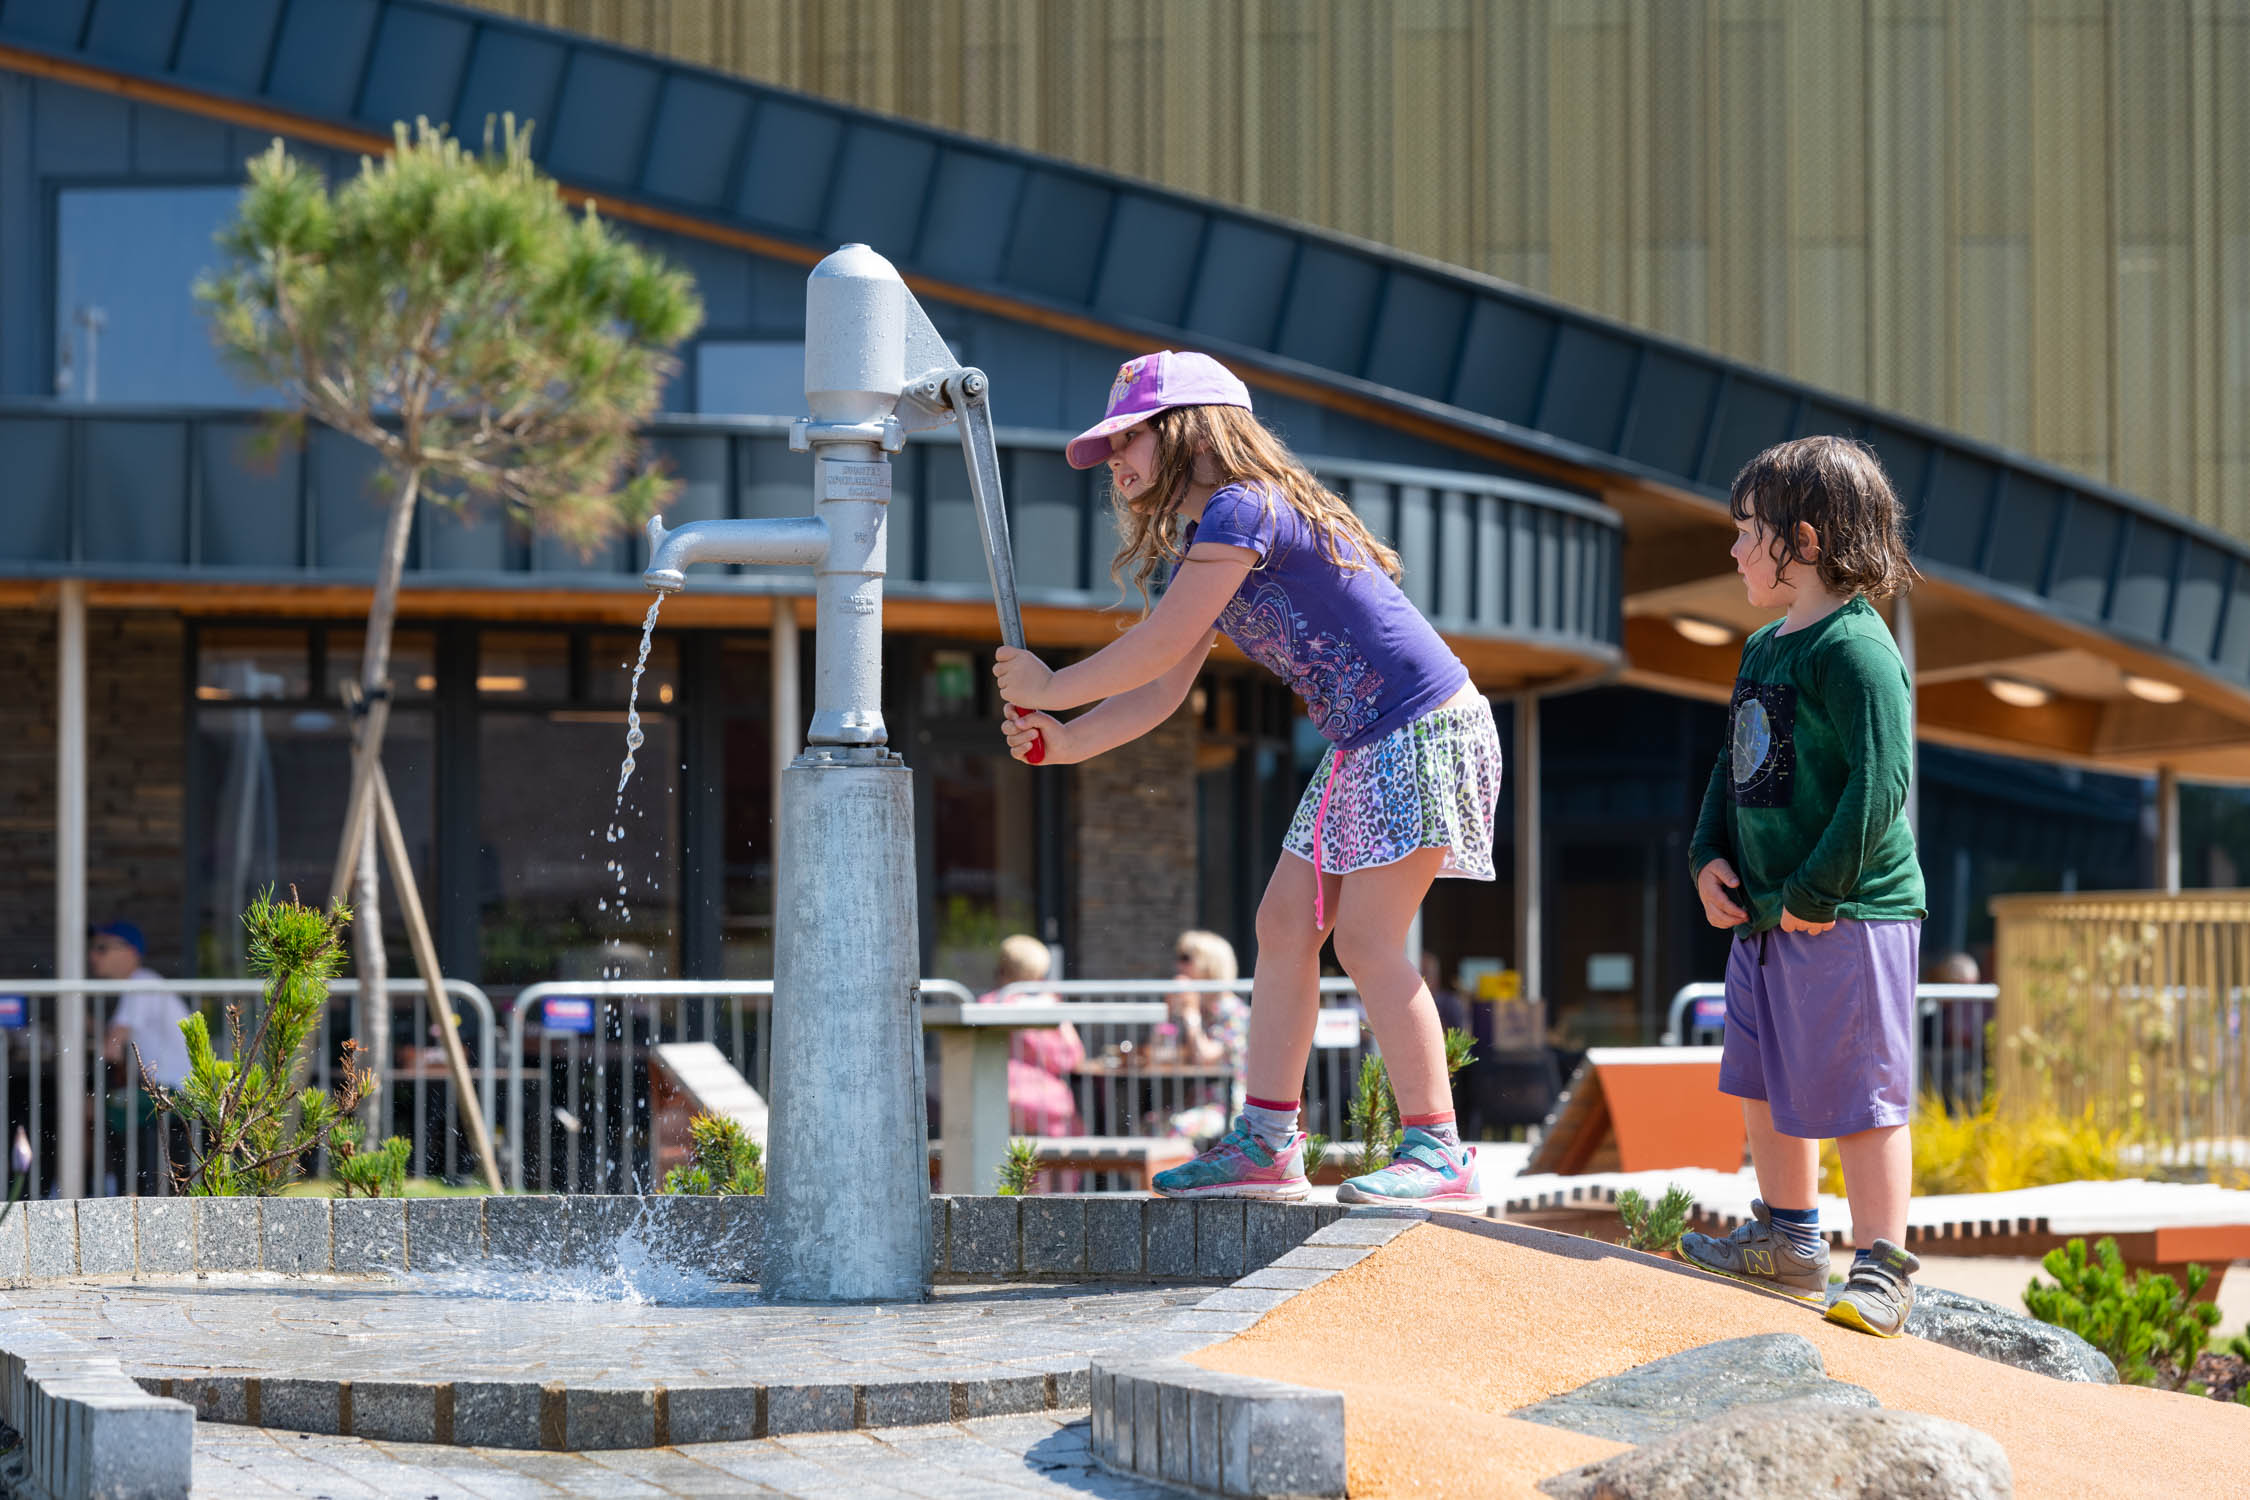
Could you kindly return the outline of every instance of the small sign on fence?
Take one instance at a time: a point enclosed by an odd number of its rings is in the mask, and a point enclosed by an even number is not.
[[[546,1030],[591,1035],[595,1028],[595,1003],[590,997],[551,995],[544,998],[542,1005],[542,1025]]]
[[[1726,1000],[1723,994],[1700,996],[1693,1001],[1693,1027],[1698,1030],[1723,1028],[1726,1012]]]
[[[1314,1044],[1316,1048],[1337,1049],[1356,1047],[1360,1040],[1361,1025],[1358,1011],[1350,1007],[1328,1007],[1320,1010],[1316,1024]]]
[[[28,1023],[28,1002],[26,997],[21,995],[0,995],[0,1029],[23,1029]]]

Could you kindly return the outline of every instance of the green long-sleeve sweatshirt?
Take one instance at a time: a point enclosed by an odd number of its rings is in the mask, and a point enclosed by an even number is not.
[[[1728,736],[1707,787],[1692,845],[1691,876],[1715,858],[1727,858],[1740,879],[1751,932],[1777,927],[1784,909],[1807,921],[1905,919],[1925,916],[1925,889],[1904,807],[1912,766],[1911,688],[1901,657],[1881,616],[1864,598],[1856,598],[1808,627],[1784,635],[1775,621],[1747,639],[1729,713]]]

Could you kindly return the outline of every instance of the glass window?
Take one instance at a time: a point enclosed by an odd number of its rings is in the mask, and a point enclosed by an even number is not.
[[[430,697],[436,689],[435,638],[432,632],[394,628],[389,669],[394,700]],[[358,629],[331,629],[326,636],[323,698],[338,702],[341,683],[359,679],[366,633]]]
[[[197,699],[206,702],[273,700],[302,700],[310,695],[310,633],[302,627],[208,627],[197,632]]]
[[[116,187],[67,189],[58,195],[53,326],[56,394],[65,399],[124,403],[221,404],[281,404],[278,393],[242,383],[223,366],[191,290],[196,278],[220,259],[213,238],[236,204],[241,189],[229,185],[209,187]]]
[[[490,631],[481,633],[477,684],[479,695],[488,702],[495,700],[524,702],[562,702],[570,700],[570,653],[568,636],[553,632]],[[623,732],[619,731],[621,756]]]
[[[628,701],[633,669],[642,640],[638,633],[602,633],[589,637],[587,671],[587,697],[590,702],[623,705]],[[646,668],[640,686],[638,702],[641,707],[672,705],[678,692],[678,654],[676,638],[660,635],[652,637]]]
[[[1002,755],[955,750],[922,755],[929,790],[932,935],[930,973],[981,989],[990,985],[999,941],[1011,933],[1034,931],[1034,798],[1029,768]]]

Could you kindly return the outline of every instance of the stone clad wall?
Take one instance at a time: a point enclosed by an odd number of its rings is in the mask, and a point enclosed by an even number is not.
[[[1194,753],[1198,733],[1194,715],[1184,708],[1149,735],[1076,768],[1076,950],[1067,956],[1068,978],[1166,978],[1173,974],[1172,948],[1180,932],[1195,925],[1198,890]]]
[[[90,610],[88,621],[88,915],[94,923],[121,917],[140,925],[150,945],[149,962],[165,974],[186,971],[183,933],[185,724],[182,702],[183,624],[177,615],[154,612]],[[0,678],[11,690],[0,696],[0,976],[44,977],[53,974],[56,686],[56,625],[52,610],[0,611]]]

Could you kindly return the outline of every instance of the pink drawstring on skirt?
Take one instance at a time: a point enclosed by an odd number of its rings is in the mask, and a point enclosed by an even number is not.
[[[1315,927],[1317,931],[1325,927],[1323,891],[1324,884],[1323,845],[1322,839],[1324,824],[1335,781],[1341,769],[1346,752],[1338,749],[1331,759],[1331,769],[1324,785],[1313,828],[1313,843],[1315,878]]]

